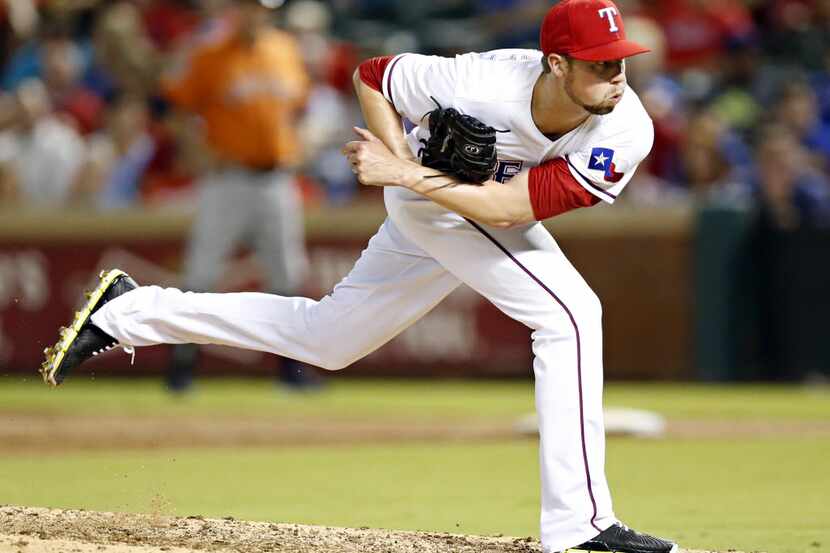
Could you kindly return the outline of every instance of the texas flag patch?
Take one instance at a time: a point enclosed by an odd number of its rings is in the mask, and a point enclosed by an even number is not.
[[[605,148],[593,148],[591,152],[588,168],[594,170],[603,172],[605,181],[615,183],[620,181],[625,173],[617,173],[613,160],[615,152],[613,150]]]

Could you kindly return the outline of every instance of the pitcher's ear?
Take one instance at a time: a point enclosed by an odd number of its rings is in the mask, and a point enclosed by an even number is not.
[[[547,66],[549,72],[558,77],[563,77],[570,68],[570,60],[567,56],[555,53],[551,53],[543,58],[543,67]]]

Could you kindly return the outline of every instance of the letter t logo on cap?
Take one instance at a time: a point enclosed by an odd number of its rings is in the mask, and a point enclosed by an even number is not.
[[[617,32],[619,29],[616,24],[614,17],[618,14],[616,8],[612,7],[608,7],[598,10],[600,18],[606,17],[609,21],[610,28],[610,32]]]
[[[648,48],[626,38],[624,24],[620,9],[614,4],[613,0],[561,0],[550,8],[542,24],[540,32],[540,47],[545,55],[553,54],[567,55],[577,60],[590,61],[601,61],[618,60],[650,51]]]

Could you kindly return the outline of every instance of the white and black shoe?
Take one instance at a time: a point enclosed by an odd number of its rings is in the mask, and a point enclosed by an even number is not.
[[[116,269],[102,271],[99,276],[100,281],[95,290],[86,293],[87,302],[80,311],[76,312],[71,325],[60,329],[60,339],[55,345],[44,350],[46,358],[41,367],[40,372],[47,384],[54,386],[61,384],[71,370],[92,357],[118,346],[118,341],[90,322],[90,317],[103,305],[114,298],[138,287],[137,283],[123,271]],[[132,352],[131,348],[125,347],[125,351]]]
[[[585,551],[620,553],[677,553],[678,545],[670,541],[637,532],[622,524],[617,523],[600,533],[592,539],[571,549]]]

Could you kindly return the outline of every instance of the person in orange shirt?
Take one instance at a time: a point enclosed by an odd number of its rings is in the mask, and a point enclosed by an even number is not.
[[[241,242],[250,245],[266,270],[270,291],[282,295],[296,295],[307,268],[301,201],[291,168],[300,162],[302,154],[296,124],[310,85],[297,44],[292,36],[273,27],[271,7],[279,3],[272,0],[245,0],[236,3],[233,26],[230,31],[204,41],[191,52],[187,61],[175,74],[166,75],[162,80],[163,94],[177,107],[196,115],[200,119],[214,169],[202,179],[197,217],[192,228],[185,261],[185,288],[195,291],[213,290],[222,274],[225,262]],[[167,383],[171,391],[185,391],[190,387],[198,349],[193,345],[175,346]],[[312,369],[290,359],[281,359],[280,380],[289,386],[301,388],[316,386],[319,382]]]

